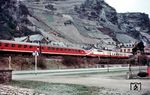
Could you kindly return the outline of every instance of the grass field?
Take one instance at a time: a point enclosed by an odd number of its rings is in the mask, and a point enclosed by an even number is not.
[[[88,87],[80,85],[72,84],[68,84],[52,83],[43,82],[35,81],[21,81],[23,80],[19,81],[13,80],[11,83],[12,86],[15,86],[23,88],[33,89],[35,92],[36,93],[43,93],[47,95],[98,95],[99,89],[100,88],[94,87]],[[103,87],[102,89],[104,89]]]

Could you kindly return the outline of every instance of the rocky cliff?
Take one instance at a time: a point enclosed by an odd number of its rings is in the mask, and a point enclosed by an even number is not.
[[[112,31],[109,32],[116,34],[115,35],[119,34],[118,35],[121,36],[120,34],[123,34],[132,38],[129,41],[125,40],[129,38],[120,39],[120,38],[116,36],[116,39],[124,43],[125,42],[129,42],[133,40],[134,38],[134,41],[137,40],[143,40],[149,43],[150,39],[150,25],[149,16],[147,14],[143,13],[117,13],[115,9],[107,4],[104,0],[86,0],[81,6],[75,7],[76,12],[78,13],[80,18],[85,19],[92,20],[96,21],[106,29],[104,30],[108,29]],[[108,31],[104,31],[105,34]],[[144,40],[143,38],[144,36]],[[145,36],[146,35],[148,36]]]
[[[115,9],[107,4],[104,0],[87,0],[78,8],[79,7],[75,7],[75,9],[79,14],[79,16],[84,18],[87,17],[87,19],[91,20],[95,20],[105,22],[111,22],[111,23],[116,25],[118,24],[117,17],[117,13]]]
[[[11,40],[15,37],[18,37],[30,35],[34,34],[34,32],[33,32],[29,29],[26,27],[29,26],[33,24],[29,21],[27,17],[29,16],[29,12],[27,7],[23,4],[21,2],[17,2],[17,0],[1,0],[0,3],[0,39],[4,39]]]
[[[120,29],[124,32],[125,32],[135,38],[139,40],[143,39],[142,37],[142,33],[147,33],[148,36],[150,33],[150,23],[149,16],[147,14],[143,13],[118,13],[118,23],[119,29]],[[150,40],[149,38],[145,38],[148,40]]]

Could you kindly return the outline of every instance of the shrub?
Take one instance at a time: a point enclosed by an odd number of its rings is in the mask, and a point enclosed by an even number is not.
[[[42,69],[46,69],[47,68],[46,61],[43,57],[39,57],[37,62],[37,66]]]
[[[63,59],[62,63],[67,66],[78,66],[79,68],[80,64],[84,63],[83,62],[83,58],[79,57],[69,56],[64,56]]]

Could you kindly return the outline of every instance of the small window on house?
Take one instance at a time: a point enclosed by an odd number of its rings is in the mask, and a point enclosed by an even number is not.
[[[128,52],[130,52],[130,49],[128,49]]]
[[[119,51],[122,52],[122,49]]]
[[[124,52],[126,52],[126,49],[124,49]]]

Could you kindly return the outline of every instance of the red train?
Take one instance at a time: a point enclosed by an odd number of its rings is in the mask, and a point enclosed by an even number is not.
[[[57,47],[45,45],[40,45],[36,43],[29,43],[23,42],[19,42],[4,40],[0,40],[0,51],[7,52],[15,52],[26,53],[24,52],[29,53],[31,53],[35,51],[41,52],[42,54],[57,55],[65,55],[80,56],[98,57],[105,57],[120,58],[130,58],[128,57],[132,54],[126,53],[116,52],[110,51],[112,52],[108,51],[103,51],[105,50],[101,51],[91,50],[77,49],[73,48]]]

